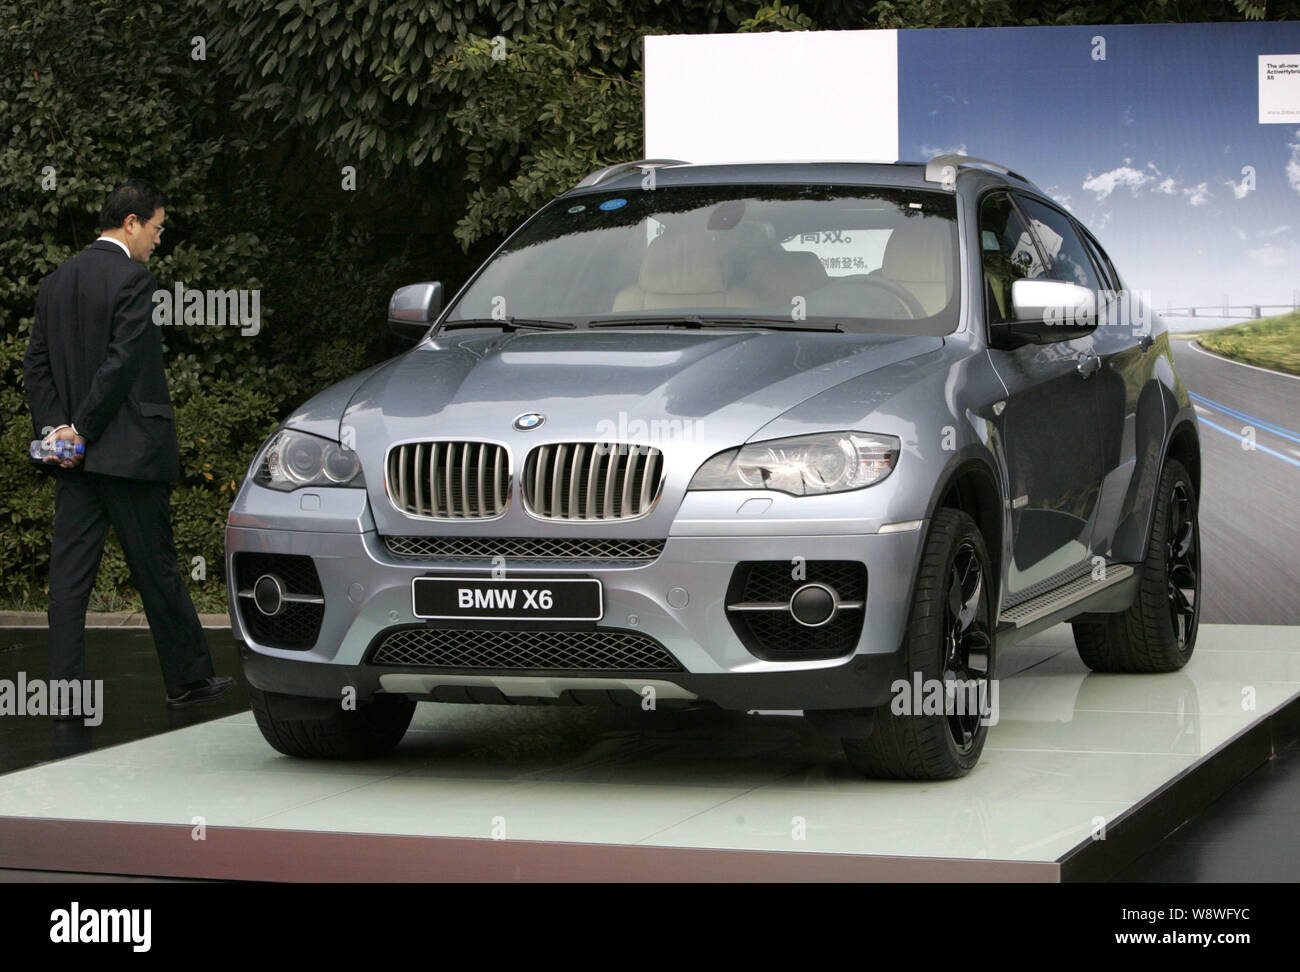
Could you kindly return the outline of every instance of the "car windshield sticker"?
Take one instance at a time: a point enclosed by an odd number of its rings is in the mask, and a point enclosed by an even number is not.
[[[568,208],[567,212],[571,214],[579,213],[585,211],[586,207],[587,206],[579,204],[580,205],[575,205]]]
[[[604,211],[610,211],[619,209],[627,204],[627,200],[623,198],[613,198],[600,203],[599,208]]]

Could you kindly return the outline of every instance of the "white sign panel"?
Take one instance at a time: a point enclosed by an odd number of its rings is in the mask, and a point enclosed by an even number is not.
[[[1259,70],[1258,99],[1260,124],[1275,123],[1295,124],[1300,121],[1300,54],[1281,55],[1258,55]]]
[[[672,158],[690,162],[846,160],[893,161],[898,159],[897,34],[894,30],[801,32],[796,40],[787,32],[717,35],[651,35],[645,37],[645,151],[648,158]]]

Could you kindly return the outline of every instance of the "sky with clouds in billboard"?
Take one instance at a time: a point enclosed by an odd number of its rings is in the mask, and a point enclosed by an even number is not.
[[[946,150],[997,160],[1020,172],[1067,207],[1099,237],[1132,288],[1150,290],[1156,307],[1231,304],[1290,304],[1300,292],[1300,122],[1259,124],[1259,55],[1300,54],[1300,23],[1218,24],[902,31],[898,35],[899,155],[917,161]]]

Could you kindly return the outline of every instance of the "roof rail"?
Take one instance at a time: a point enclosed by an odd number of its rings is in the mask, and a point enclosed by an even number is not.
[[[680,160],[666,159],[643,159],[611,165],[592,172],[579,182],[574,188],[581,188],[594,186],[610,178],[639,169],[671,165],[686,165],[691,164]]]
[[[942,154],[932,158],[926,163],[925,172],[926,181],[939,183],[948,187],[954,186],[958,167],[973,167],[986,169],[1015,178],[1032,185],[1030,181],[1018,173],[998,163],[979,158],[957,154]]]

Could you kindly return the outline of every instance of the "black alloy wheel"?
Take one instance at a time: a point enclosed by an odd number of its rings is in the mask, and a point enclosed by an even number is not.
[[[1177,651],[1182,654],[1195,634],[1198,617],[1196,602],[1200,575],[1199,548],[1194,506],[1186,482],[1179,481],[1174,485],[1168,505],[1166,564],[1169,610]]]
[[[986,569],[973,543],[965,539],[954,554],[950,567],[944,628],[947,633],[947,652],[943,673],[944,686],[955,686],[956,690],[967,694],[960,704],[952,691],[946,691],[947,719],[950,735],[958,751],[965,754],[970,752],[978,735],[982,714],[987,711],[988,683],[992,644],[989,621],[990,613],[988,591],[985,581]]]

